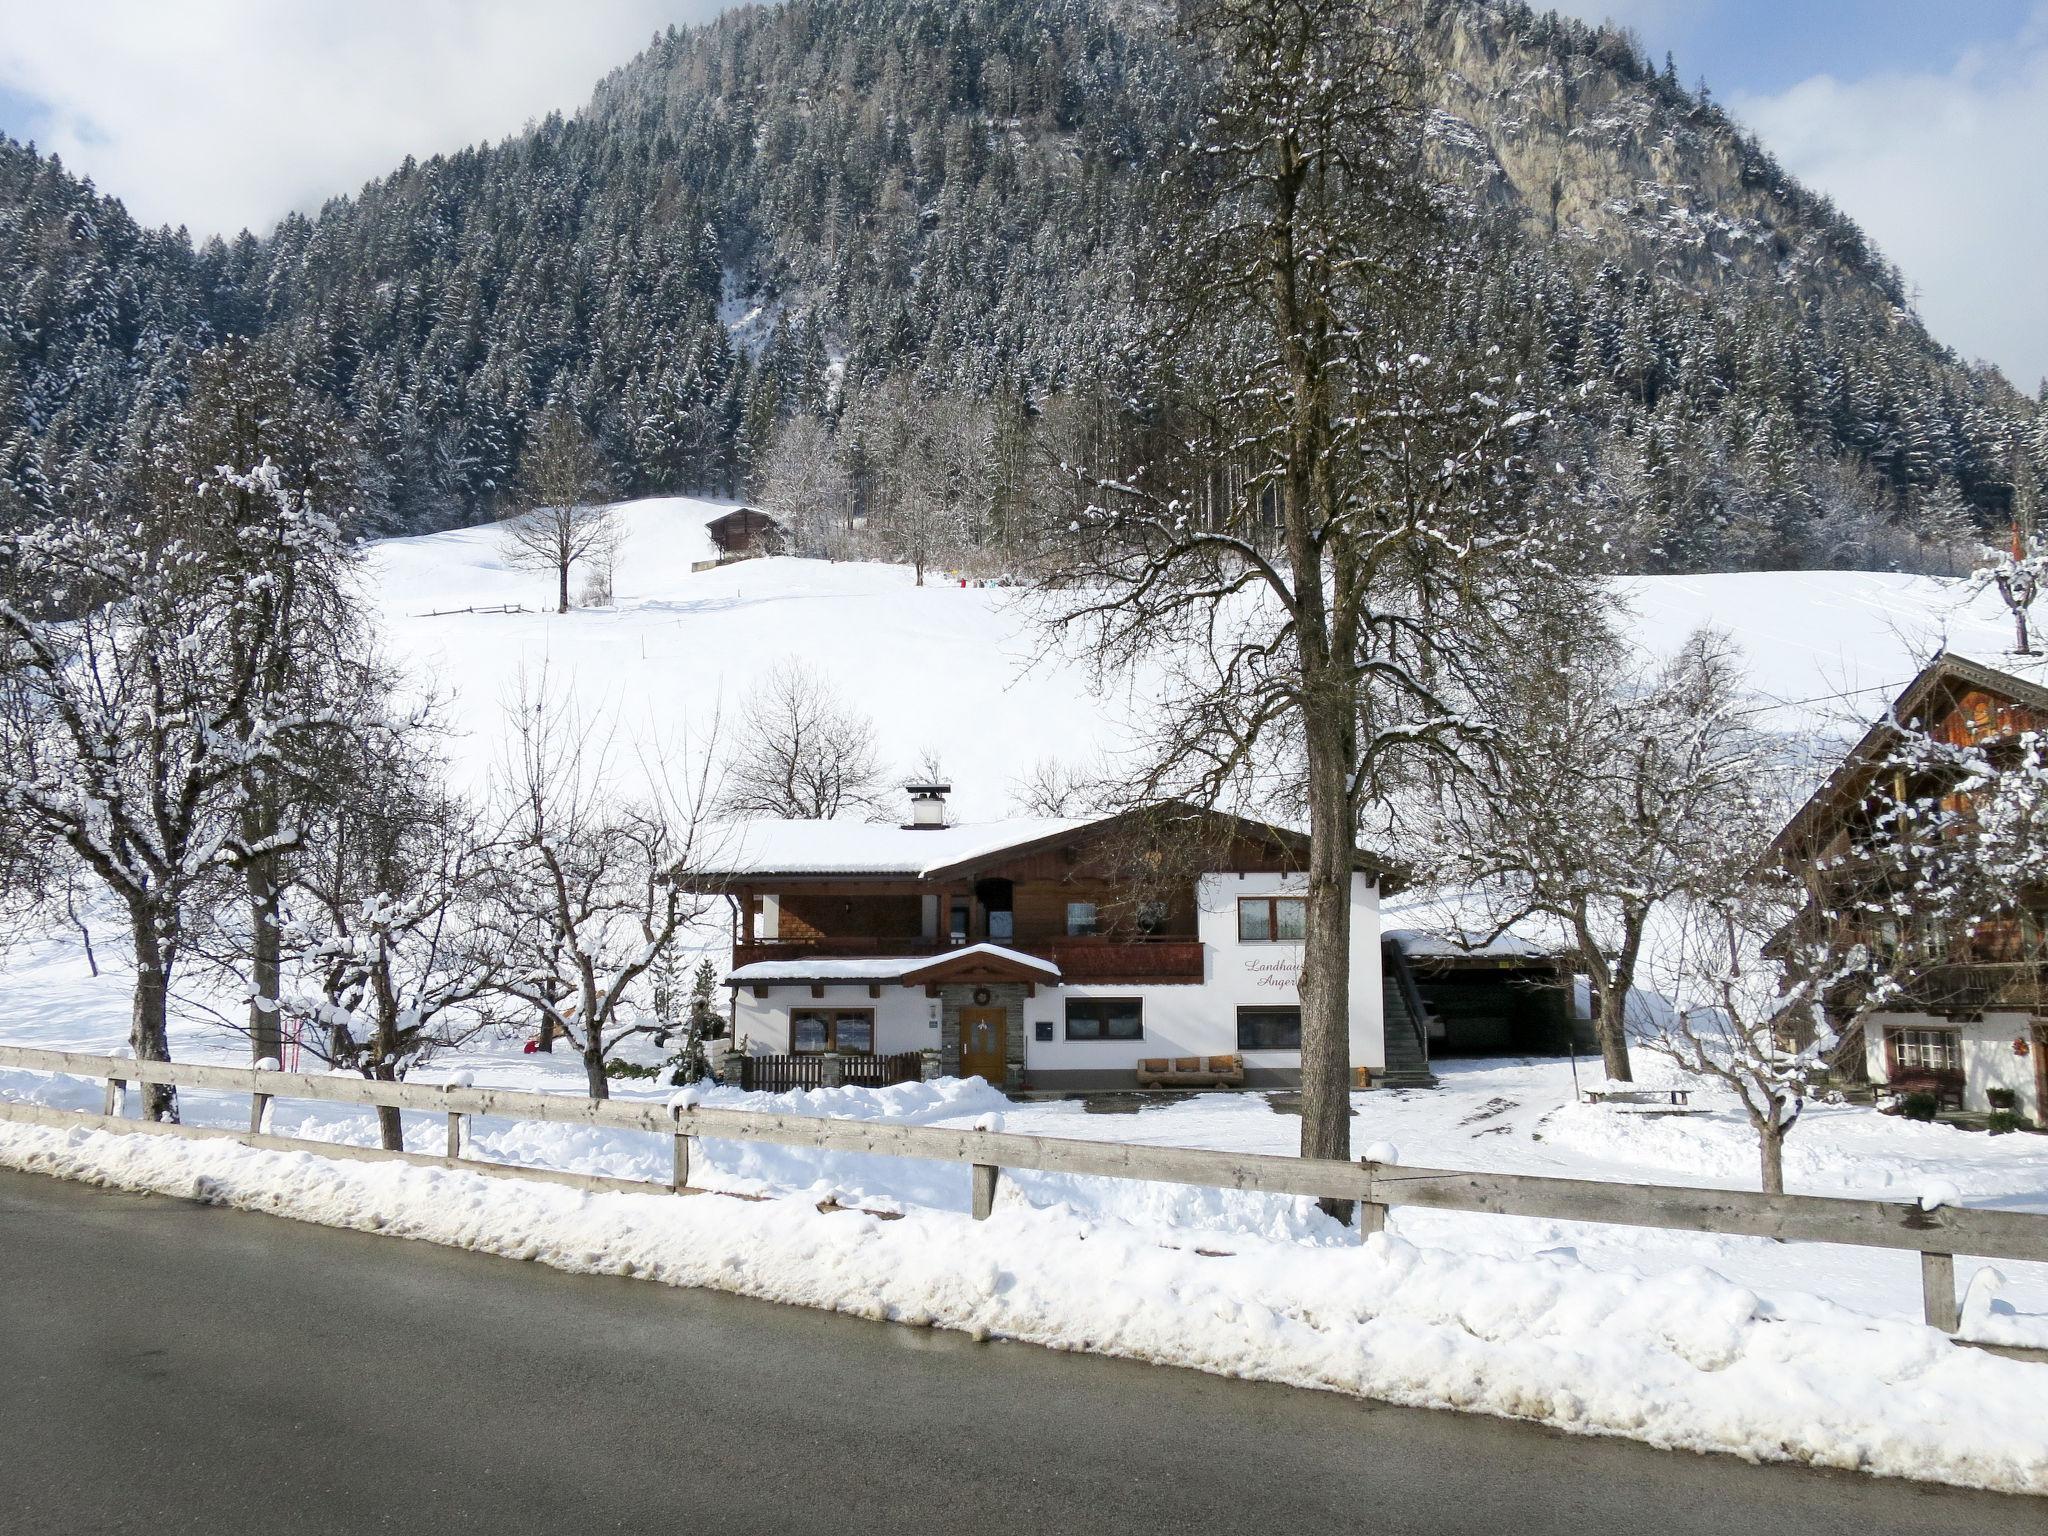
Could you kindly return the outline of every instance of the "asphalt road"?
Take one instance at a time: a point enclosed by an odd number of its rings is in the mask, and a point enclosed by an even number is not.
[[[1329,1395],[898,1327],[641,1282],[572,1276],[528,1264],[0,1172],[0,1531],[11,1533],[566,1532],[1156,1532],[1593,1533],[1769,1535],[2048,1531],[2048,1504],[1580,1439],[1495,1419],[1383,1407]]]

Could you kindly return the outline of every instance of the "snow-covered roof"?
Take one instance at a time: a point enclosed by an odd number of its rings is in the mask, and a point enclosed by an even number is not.
[[[1051,818],[1022,818],[933,828],[916,828],[838,820],[755,820],[738,823],[726,835],[714,861],[724,876],[809,875],[886,875],[919,877],[1086,827],[1089,821]]]
[[[1515,958],[1548,959],[1556,955],[1558,946],[1544,944],[1510,931],[1482,943],[1474,933],[1458,938],[1418,929],[1386,929],[1382,937],[1396,945],[1410,958],[1460,959],[1467,958]]]
[[[1062,973],[1055,962],[998,945],[984,943],[947,950],[937,954],[907,957],[828,957],[756,962],[735,968],[727,979],[727,985],[755,985],[794,982],[881,982],[901,980],[942,966],[951,968],[963,961],[993,960],[1034,971],[1056,981]]]

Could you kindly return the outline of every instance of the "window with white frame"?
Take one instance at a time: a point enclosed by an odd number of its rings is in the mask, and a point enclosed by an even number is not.
[[[1960,1033],[1956,1030],[1896,1027],[1887,1029],[1886,1038],[1894,1066],[1901,1071],[1962,1072]]]

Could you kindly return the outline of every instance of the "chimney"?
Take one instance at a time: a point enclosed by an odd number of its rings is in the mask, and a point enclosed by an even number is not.
[[[906,825],[906,829],[940,829],[946,825],[946,798],[951,788],[950,783],[926,782],[906,785],[911,798],[911,819]]]

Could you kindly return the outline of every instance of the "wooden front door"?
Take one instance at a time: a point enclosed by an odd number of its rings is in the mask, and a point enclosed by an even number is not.
[[[960,1039],[960,1077],[978,1076],[997,1088],[1004,1086],[1007,1063],[1007,1014],[1003,1008],[962,1008],[959,1017]]]
[[[2036,1087],[2035,1124],[2048,1128],[2048,1023],[2033,1022],[2031,1047],[2035,1064]]]

